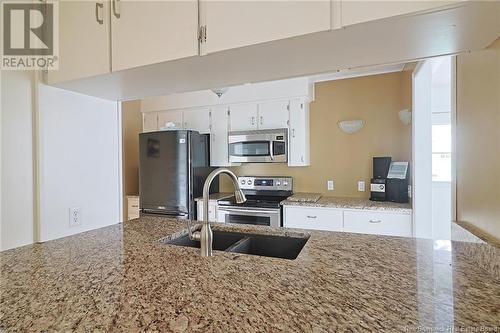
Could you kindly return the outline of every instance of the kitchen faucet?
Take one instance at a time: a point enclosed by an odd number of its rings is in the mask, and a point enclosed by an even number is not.
[[[230,176],[235,192],[235,199],[237,203],[242,203],[246,201],[246,198],[240,187],[236,176],[233,172],[226,168],[218,168],[209,174],[204,184],[203,191],[203,219],[201,231],[192,232],[190,222],[188,219],[188,228],[189,238],[192,240],[200,241],[201,256],[206,257],[212,256],[212,251],[213,235],[209,219],[209,194],[211,183],[218,175],[224,173]]]

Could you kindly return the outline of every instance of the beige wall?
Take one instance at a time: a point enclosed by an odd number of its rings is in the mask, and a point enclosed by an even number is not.
[[[139,135],[142,131],[142,115],[140,111],[140,100],[122,102],[122,124],[123,156],[123,179],[124,195],[138,195],[139,191],[139,182],[138,178],[139,166]],[[127,214],[127,208],[126,197],[124,197],[124,217],[126,220]]]
[[[294,191],[318,192],[334,196],[369,197],[369,183],[372,173],[372,156],[392,156],[394,160],[410,161],[411,155],[411,126],[403,126],[398,117],[398,111],[404,108],[411,108],[411,71],[394,73],[317,83],[315,89],[315,100],[310,106],[311,156],[311,165],[307,167],[288,167],[283,164],[249,164],[232,169],[239,175],[286,175],[294,177]],[[338,129],[336,122],[348,119],[362,119],[366,121],[365,127],[359,132],[353,135],[345,134]],[[357,192],[357,180],[366,181],[366,192]],[[325,189],[327,179],[334,179],[335,191],[329,191]],[[224,180],[221,185],[221,190],[231,190],[229,184]]]
[[[470,223],[484,232],[500,240],[500,38],[493,46],[486,50],[461,55],[457,56],[457,128],[456,132],[457,140],[457,220]]]

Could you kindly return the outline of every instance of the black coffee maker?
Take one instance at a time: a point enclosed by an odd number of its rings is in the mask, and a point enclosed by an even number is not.
[[[387,175],[391,164],[392,158],[390,157],[373,157],[373,177],[371,180],[370,188],[371,192],[370,200],[375,201],[386,201],[386,197]]]

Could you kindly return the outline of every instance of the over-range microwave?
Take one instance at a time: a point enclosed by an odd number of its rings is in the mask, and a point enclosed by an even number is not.
[[[228,133],[229,155],[229,162],[244,163],[244,162],[255,163],[286,163],[288,160],[288,129],[283,129],[258,130],[240,131],[233,131]]]

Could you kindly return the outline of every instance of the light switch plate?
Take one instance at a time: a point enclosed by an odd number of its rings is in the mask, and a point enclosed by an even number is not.
[[[364,192],[365,190],[365,181],[358,181],[358,191],[360,192]]]
[[[328,180],[327,183],[327,188],[329,191],[333,191],[334,189],[334,181],[332,180]]]

